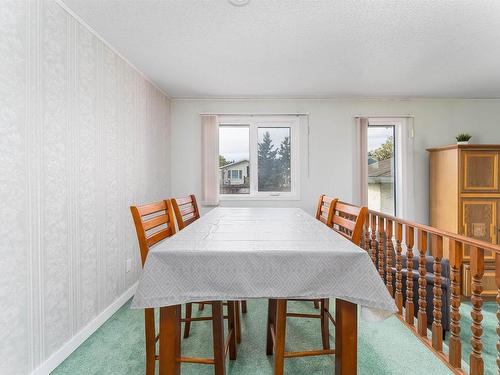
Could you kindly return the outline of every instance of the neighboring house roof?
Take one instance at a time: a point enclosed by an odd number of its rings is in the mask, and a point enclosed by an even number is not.
[[[230,167],[232,167],[236,165],[241,164],[247,162],[245,163],[249,163],[249,161],[247,160],[240,160],[240,161],[224,165],[225,166],[218,167],[221,169],[226,169]]]
[[[392,172],[393,160],[391,157],[390,159],[380,160],[368,165],[368,177],[390,177],[392,176]]]

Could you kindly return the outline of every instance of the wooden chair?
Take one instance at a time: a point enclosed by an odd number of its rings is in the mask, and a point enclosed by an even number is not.
[[[335,321],[329,310],[329,299],[323,299],[319,300],[320,310],[320,314],[287,313],[287,299],[270,299],[268,306],[267,341],[266,354],[271,355],[274,353],[280,353],[275,358],[275,373],[283,373],[284,358],[311,356],[335,354],[335,350],[330,349],[329,330],[329,319],[335,326]],[[361,242],[363,228],[368,212],[367,207],[358,207],[323,196],[321,196],[319,203],[316,217],[334,230],[350,240],[358,246]],[[285,352],[285,343],[286,321],[287,317],[312,318],[319,318],[321,322],[322,349],[297,352]],[[329,207],[325,207],[327,203]]]
[[[188,195],[190,196],[171,199],[172,206],[175,214],[179,231],[192,223],[196,220],[200,218],[200,215],[195,194]],[[236,312],[236,339],[239,344],[241,341],[240,307],[243,313],[247,313],[247,305],[246,301],[238,301],[235,306]],[[190,322],[188,321],[184,327],[184,338],[189,337],[190,329]],[[192,313],[192,304],[186,304],[186,318],[190,318]],[[198,310],[204,310],[204,303],[198,303]]]
[[[318,202],[316,214],[316,219],[331,227],[331,223],[333,218],[333,209],[338,199],[325,196],[326,195],[321,195]]]
[[[316,219],[320,221],[329,226],[332,220],[333,216],[333,208],[338,199],[329,197],[325,196],[327,195],[322,194],[319,199],[317,207],[316,215]],[[313,300],[315,309],[319,309],[320,305],[320,300]]]
[[[179,198],[174,198],[170,200],[174,211],[179,231],[183,229],[188,225],[197,220],[200,216],[198,207],[196,199],[194,195],[188,195],[190,196]],[[186,306],[186,318],[190,318],[192,314],[192,304],[189,302]],[[190,329],[190,322],[187,322],[184,327],[184,338],[189,337]],[[199,311],[204,310],[204,303],[199,303],[198,307]]]
[[[134,222],[138,239],[141,257],[142,267],[145,264],[149,250],[159,242],[175,234],[174,216],[172,206],[170,199],[141,206],[131,206],[130,208]],[[236,359],[235,307],[235,302],[228,302],[228,313],[227,317],[229,324],[228,338],[226,348],[221,348],[218,346],[214,346],[214,359],[183,357],[182,361],[185,362],[209,364],[216,364],[216,373],[221,372],[217,367],[224,363],[225,355],[228,349],[230,354],[230,359]],[[153,308],[147,308],[145,311],[145,331],[146,353],[146,374],[149,375],[155,374],[155,361],[159,358],[156,354],[156,343],[159,339],[160,333],[156,335],[155,320],[155,312]],[[195,318],[187,317],[180,321],[189,324],[193,321],[211,320],[213,325],[213,330],[214,339],[223,335],[224,328],[220,326],[217,322],[224,318],[220,300],[219,301],[205,302],[212,304],[212,316]]]
[[[195,195],[188,195],[190,196],[179,198],[175,198],[171,199],[171,201],[176,218],[179,230],[183,229],[188,225],[200,218],[199,211]]]

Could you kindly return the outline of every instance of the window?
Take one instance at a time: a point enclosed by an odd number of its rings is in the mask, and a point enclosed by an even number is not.
[[[242,179],[242,171],[240,170],[230,170],[231,174],[231,176],[230,178],[234,180],[237,179]]]
[[[369,209],[410,220],[414,219],[415,208],[413,200],[414,196],[413,161],[414,150],[413,145],[413,117],[391,117],[387,118],[375,117],[359,117],[358,122],[358,131],[361,150],[359,162],[361,163],[359,179],[360,183],[360,203],[368,206]]]
[[[392,215],[396,215],[396,192],[395,153],[395,125],[369,125],[367,131],[368,159],[368,205],[369,209]]]
[[[258,190],[262,192],[291,192],[291,180],[290,159],[291,155],[290,142],[290,135],[291,129],[288,127],[276,127],[272,128],[262,127],[258,127]]]
[[[220,186],[219,191],[221,199],[299,199],[298,195],[299,165],[298,161],[299,139],[299,124],[297,116],[219,116],[219,152]]]
[[[245,126],[219,125],[219,168],[220,172],[219,185],[219,195],[237,195],[250,193],[250,177],[248,173],[243,179],[242,170],[248,170],[250,158],[249,144],[250,140],[249,125]]]

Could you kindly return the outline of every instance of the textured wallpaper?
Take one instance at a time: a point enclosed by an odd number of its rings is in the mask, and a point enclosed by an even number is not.
[[[52,0],[0,0],[0,177],[0,326],[0,374],[27,374],[38,366],[108,306],[137,280],[140,265],[135,235],[128,205],[169,197],[169,101],[159,90]],[[126,261],[129,257],[133,262],[132,272],[125,273]]]

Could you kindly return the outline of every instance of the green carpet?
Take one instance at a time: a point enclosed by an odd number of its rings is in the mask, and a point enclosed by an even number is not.
[[[497,351],[496,346],[498,338],[496,331],[497,323],[496,313],[497,309],[497,304],[494,302],[485,302],[482,309],[483,319],[482,323],[483,329],[482,341],[483,345],[483,349],[482,354],[484,363],[485,375],[493,375],[497,374],[497,367],[496,363],[497,355]],[[472,309],[471,302],[462,302],[460,311],[461,315],[461,328],[462,350],[462,359],[468,363],[471,350],[470,342],[472,337],[471,330],[472,319],[470,314]],[[447,334],[446,341],[447,343],[449,339],[449,334]]]
[[[126,304],[54,371],[54,375],[71,374],[144,374],[144,347],[143,314],[142,310],[130,310],[130,302]],[[438,375],[451,373],[446,366],[421,344],[401,323],[395,316],[380,323],[368,323],[359,319],[358,374],[394,374],[413,373]],[[249,310],[242,320],[242,342],[238,347],[238,357],[236,361],[227,361],[228,374],[272,374],[273,358],[265,355],[267,300],[249,300],[248,304]],[[296,350],[320,348],[319,320],[289,318],[287,326],[287,349]],[[191,336],[182,342],[183,355],[211,356],[211,322],[197,322],[192,325]],[[333,357],[324,357],[285,359],[285,374],[333,374]],[[213,366],[189,364],[182,364],[182,374],[213,374]],[[290,311],[314,311],[311,302],[291,302]],[[495,345],[489,344],[488,356],[495,358]],[[493,308],[486,306],[485,310],[494,314]],[[207,308],[204,314],[210,313],[210,307]],[[490,332],[486,335],[490,340]],[[496,332],[492,329],[491,336]],[[491,363],[488,358],[487,366]]]

